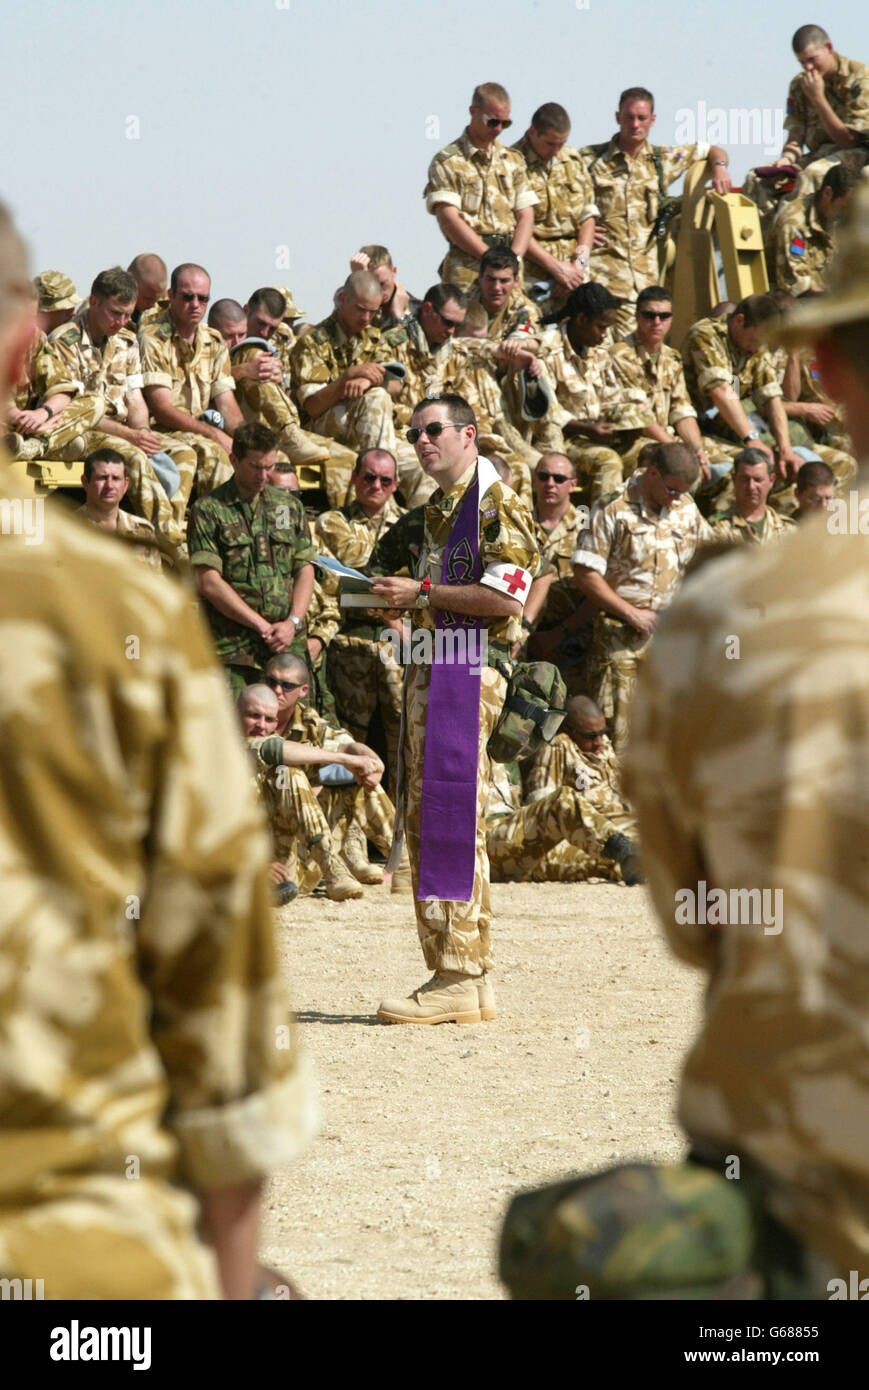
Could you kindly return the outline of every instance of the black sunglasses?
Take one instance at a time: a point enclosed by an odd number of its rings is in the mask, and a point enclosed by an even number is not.
[[[406,434],[406,438],[411,445],[415,445],[424,433],[430,440],[436,440],[446,428],[454,428],[461,429],[465,426],[449,422],[442,422],[436,421],[420,428],[414,427],[409,429]]]
[[[297,683],[281,680],[272,676],[265,676],[265,683],[275,690],[280,689],[288,692],[300,688],[303,683]]]
[[[568,480],[570,475],[565,475],[544,470],[538,470],[536,476],[542,481],[552,481],[558,484],[562,484]]]
[[[672,311],[664,312],[640,310],[640,316],[649,321],[657,320],[666,321],[672,318]]]
[[[369,484],[377,484],[384,488],[393,486],[396,482],[396,478],[391,478],[375,474],[369,471],[366,471],[361,474],[361,480]]]
[[[180,296],[183,301],[188,304],[197,301],[202,304],[207,304],[209,299],[209,295],[199,294],[191,292],[181,292]]]
[[[484,123],[491,129],[501,128],[508,129],[512,124],[512,119],[503,120],[492,116],[483,116]]]

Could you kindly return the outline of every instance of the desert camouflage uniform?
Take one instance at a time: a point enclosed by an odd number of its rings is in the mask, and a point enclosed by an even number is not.
[[[403,752],[406,802],[404,827],[412,871],[417,926],[426,964],[432,970],[454,970],[477,976],[493,966],[490,938],[491,913],[485,819],[489,782],[488,741],[500,716],[506,693],[506,679],[492,666],[483,666],[481,677],[477,788],[476,868],[472,896],[468,903],[440,900],[418,901],[422,780],[430,673],[428,664],[411,665],[406,680],[405,737]],[[445,494],[439,487],[426,507],[415,508],[379,540],[368,567],[369,573],[391,575],[404,571],[440,584],[445,550],[459,506],[475,475],[471,468]],[[490,566],[509,564],[533,574],[539,565],[531,516],[523,502],[499,481],[491,485],[480,498],[480,556],[485,581]],[[521,635],[521,619],[513,616],[479,619],[488,636],[488,661],[504,658]],[[436,629],[436,613],[429,607],[412,611],[413,628]],[[514,595],[523,603],[531,584],[528,574],[524,588]],[[508,592],[500,583],[493,583],[498,592]]]
[[[378,610],[350,609],[342,612],[341,630],[331,639],[328,650],[329,683],[334,693],[339,718],[357,741],[365,741],[372,718],[379,704],[387,745],[391,788],[395,787],[402,698],[403,671],[395,659],[392,646],[378,639],[384,624]],[[356,500],[340,510],[323,513],[314,521],[315,537],[322,554],[324,550],[351,568],[363,570],[379,535],[400,519],[402,512],[390,496],[380,518],[369,518]]]
[[[550,160],[544,160],[534,150],[526,133],[511,148],[519,153],[525,161],[528,183],[539,199],[535,206],[533,238],[556,260],[571,262],[576,252],[579,229],[584,222],[599,215],[592,183],[582,156],[577,149],[565,145]],[[547,271],[529,256],[523,263],[523,286],[526,291],[537,281],[547,278]],[[597,278],[592,260],[589,278]]]
[[[619,148],[617,133],[606,146],[587,146],[582,149],[594,190],[594,200],[600,211],[599,224],[609,237],[607,244],[594,250],[594,280],[628,302],[620,311],[613,332],[616,338],[630,332],[635,322],[635,302],[640,289],[659,283],[658,242],[653,233],[661,201],[660,185],[653,150],[659,154],[664,190],[680,178],[694,162],[708,159],[710,148],[708,143],[673,146],[651,146],[647,140],[634,157],[630,157]]]
[[[829,1273],[848,1282],[850,1270],[869,1275],[869,1175],[865,1123],[869,1043],[865,1022],[869,972],[864,933],[869,903],[865,851],[869,830],[866,753],[869,742],[869,593],[864,535],[831,535],[822,515],[799,526],[779,547],[729,556],[703,569],[687,583],[661,625],[638,687],[623,783],[637,814],[652,895],[670,944],[680,958],[709,972],[704,1023],[683,1070],[678,1116],[694,1149],[722,1168],[727,1154],[756,1165],[769,1181],[768,1204],[774,1215],[833,1267],[809,1296],[827,1299]],[[678,890],[698,891],[700,881],[725,892],[781,891],[780,933],[733,920],[721,928],[679,923],[674,908]],[[727,637],[740,634],[741,659],[729,660]]]
[[[191,565],[213,568],[253,610],[270,623],[285,621],[291,608],[294,582],[301,568],[312,563],[315,556],[302,503],[290,493],[267,485],[253,500],[240,497],[234,477],[194,504],[189,517],[188,542]],[[235,698],[274,654],[255,630],[219,612],[210,602],[202,601],[218,657],[227,669]],[[307,661],[304,625],[288,649]]]
[[[611,499],[602,501],[592,512],[589,529],[582,533],[572,561],[601,575],[618,596],[636,607],[661,612],[669,603],[684,572],[699,545],[712,539],[710,530],[690,495],[679,496],[658,514],[647,509],[641,494],[642,474],[635,474]],[[605,716],[614,749],[620,754],[627,738],[629,710],[638,667],[651,641],[624,621],[601,610],[596,614],[588,683],[590,694]]]
[[[729,386],[738,397],[747,413],[755,412],[774,398],[782,396],[782,388],[769,349],[763,348],[752,354],[741,353],[730,336],[726,319],[707,318],[698,321],[688,330],[681,348],[686,383],[689,394],[701,418],[701,427],[738,444],[737,453],[742,444],[717,415],[712,421],[702,417],[713,406],[708,393],[716,387]]]
[[[574,350],[568,336],[568,322],[544,330],[540,343],[539,356],[553,385],[556,399],[546,418],[561,429],[573,418],[613,423],[622,431],[631,432],[643,429],[651,417],[645,391],[620,384],[615,375],[609,349],[604,346]],[[578,478],[588,489],[590,501],[594,502],[622,485],[624,464],[619,450],[628,451],[634,442],[633,436],[613,438],[613,447],[590,444],[575,436],[561,442],[551,441],[550,448],[567,454],[575,464]]]
[[[775,215],[770,231],[768,256],[771,286],[798,296],[811,289],[821,291],[825,288],[824,273],[834,247],[834,239],[830,231],[822,225],[817,212],[815,193],[783,203]]]
[[[394,810],[389,798],[380,785],[370,791],[357,784],[340,787],[324,787],[318,799],[331,833],[335,849],[340,851],[350,825],[355,822],[370,841],[385,855],[389,855],[394,829]],[[309,705],[297,703],[283,732],[284,739],[300,743],[308,743],[318,748],[340,750],[355,741],[345,729],[334,727]],[[304,848],[301,857],[305,859]]]
[[[537,336],[540,322],[540,309],[525,293],[521,284],[517,284],[509,297],[497,312],[493,313],[487,310],[488,318],[487,341],[496,347],[509,338],[517,336]],[[479,281],[477,279],[468,292],[468,298],[482,303]]]
[[[869,129],[869,66],[836,53],[836,69],[824,79],[825,97],[835,115],[865,144]],[[820,160],[826,161],[823,172],[847,151],[839,148],[830,139],[816,110],[804,93],[801,79],[802,73],[792,79],[788,92],[785,128],[788,139],[808,149],[798,162],[803,168]]]
[[[541,456],[540,450],[528,444],[511,420],[511,409],[507,396],[512,378],[509,373],[502,384],[493,374],[491,353],[487,342],[470,338],[453,339],[439,390],[455,391],[467,400],[474,412],[478,425],[477,445],[484,457],[496,452],[511,465],[514,489],[530,507],[533,500],[530,469]]]
[[[145,326],[156,322],[169,310],[169,302],[168,293],[160,296],[153,306],[138,313],[134,311],[131,320],[137,330]]]
[[[529,186],[524,161],[519,153],[495,141],[488,155],[472,144],[465,129],[460,138],[437,153],[429,166],[427,183],[423,193],[428,211],[434,215],[438,203],[455,207],[469,227],[491,247],[498,244],[510,247],[515,232],[516,212],[537,204],[537,196]],[[450,243],[447,254],[439,268],[440,280],[468,291],[479,272],[479,260]]]
[[[42,330],[37,329],[26,352],[24,374],[16,389],[10,395],[9,404],[20,410],[33,409],[40,398],[46,394],[44,382],[44,366],[49,350],[49,341],[47,336]]]
[[[197,327],[194,343],[190,345],[174,331],[169,310],[140,329],[139,339],[144,385],[169,388],[172,405],[197,419],[212,406],[215,398],[227,392],[234,392],[235,384],[231,374],[228,350],[219,332],[201,322]],[[193,432],[165,431],[164,437],[189,447],[195,453],[195,469],[181,468],[181,485],[172,502],[176,509],[185,507],[194,493],[202,498],[233,475],[226,451],[211,439]]]
[[[322,470],[323,485],[331,506],[341,506],[346,498],[355,461],[355,454],[334,440],[301,428],[299,413],[287,386],[274,382],[242,378],[235,382],[236,395],[245,420],[255,419],[269,426],[278,436],[277,448],[293,463],[298,456],[299,435],[305,444],[321,450],[322,458],[319,465],[313,455],[310,460],[303,459],[299,468],[314,467]],[[232,366],[247,363],[269,349],[255,343],[243,343],[231,352]],[[274,354],[280,360],[276,343]]]
[[[724,510],[712,513],[709,518],[709,524],[713,533],[713,539],[735,545],[747,544],[752,545],[766,545],[781,539],[793,528],[794,522],[788,517],[782,515],[767,505],[761,523],[747,522],[733,506]]]
[[[351,366],[363,363],[382,363],[390,360],[391,354],[379,330],[367,327],[348,339],[334,312],[297,342],[291,354],[293,389],[305,429],[316,427],[317,432],[333,438],[357,451],[379,447],[396,454],[396,439],[393,418],[393,401],[384,387],[371,387],[358,399],[344,400],[314,418],[305,413],[305,401],[338,377]]]
[[[9,535],[0,546],[3,649],[16,654],[3,679],[0,850],[6,868],[0,940],[4,1089],[0,1135],[0,1277],[43,1279],[46,1299],[146,1300],[219,1298],[215,1261],[198,1234],[198,1205],[189,1190],[226,1188],[260,1179],[296,1153],[311,1131],[312,1093],[299,1061],[276,956],[266,875],[267,835],[222,679],[187,593],[133,562],[126,549],[57,509],[39,547]],[[136,660],[128,660],[130,633],[141,638]]]
[[[117,515],[117,526],[114,532],[105,532],[117,536],[126,541],[131,541],[130,552],[137,560],[161,572],[167,567],[156,541],[155,527],[145,519],[120,509]],[[83,519],[103,530],[85,505],[77,509],[77,513]]]
[[[842,496],[855,479],[857,470],[857,463],[853,453],[853,444],[847,432],[843,407],[832,400],[823,389],[813,351],[808,347],[800,353],[800,382],[799,401],[826,405],[834,410],[834,417],[827,426],[820,426],[808,420],[802,421],[810,441],[809,447],[832,469],[835,479],[837,496]]]
[[[610,878],[619,877],[615,865],[598,851],[607,838],[616,832],[616,827],[575,787],[566,784],[524,805],[519,802],[518,769],[515,764],[508,765],[493,763],[491,788],[487,811],[487,847],[493,881],[534,882],[577,882],[594,875]]]
[[[271,736],[248,738],[247,743],[254,761],[254,781],[271,829],[274,859],[287,867],[291,881],[296,882],[302,893],[310,892],[316,887],[320,877],[320,867],[309,853],[311,846],[330,835],[329,826],[305,769],[283,765],[283,737]]]
[[[619,385],[644,391],[655,423],[668,430],[674,440],[679,437],[675,427],[683,419],[696,418],[697,414],[688,394],[681,356],[665,342],[655,357],[650,354],[634,332],[609,348],[614,373]],[[711,462],[724,461],[731,457],[731,450],[719,440],[704,436],[702,441]],[[641,437],[626,454],[624,460],[625,467],[632,470],[644,445],[649,442],[648,437]]]

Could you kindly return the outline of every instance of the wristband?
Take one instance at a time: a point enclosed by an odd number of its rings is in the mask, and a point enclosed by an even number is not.
[[[523,615],[521,621],[521,625],[526,631],[531,632],[533,627],[532,622],[528,620],[528,618]]]
[[[47,421],[54,417],[54,410],[46,405],[44,405],[40,408],[46,412]]]
[[[293,615],[289,615],[289,619],[294,625],[297,633],[300,631],[303,625],[303,619]]]
[[[420,587],[418,597],[418,602],[420,607],[428,607],[430,603],[431,580],[428,576],[420,582]]]

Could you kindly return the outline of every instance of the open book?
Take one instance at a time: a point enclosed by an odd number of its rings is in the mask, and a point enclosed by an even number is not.
[[[315,562],[318,566],[336,576],[340,581],[339,592],[339,604],[342,609],[355,608],[387,608],[396,606],[380,595],[372,593],[371,587],[374,580],[358,571],[342,564],[331,556],[317,555]],[[416,601],[412,604],[403,606],[413,608],[420,606]]]

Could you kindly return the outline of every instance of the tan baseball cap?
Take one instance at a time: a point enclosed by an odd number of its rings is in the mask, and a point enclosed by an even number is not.
[[[295,304],[291,290],[287,287],[278,286],[276,290],[284,297],[286,304],[284,319],[294,319],[302,317],[306,311],[300,310]]]
[[[38,298],[38,308],[40,312],[50,313],[58,310],[75,309],[82,302],[71,279],[60,271],[49,270],[38,274],[35,278],[34,283]]]
[[[869,185],[863,184],[856,193],[839,232],[837,250],[831,262],[827,278],[828,291],[800,305],[770,329],[769,338],[774,345],[794,346],[824,337],[831,328],[869,318]]]

